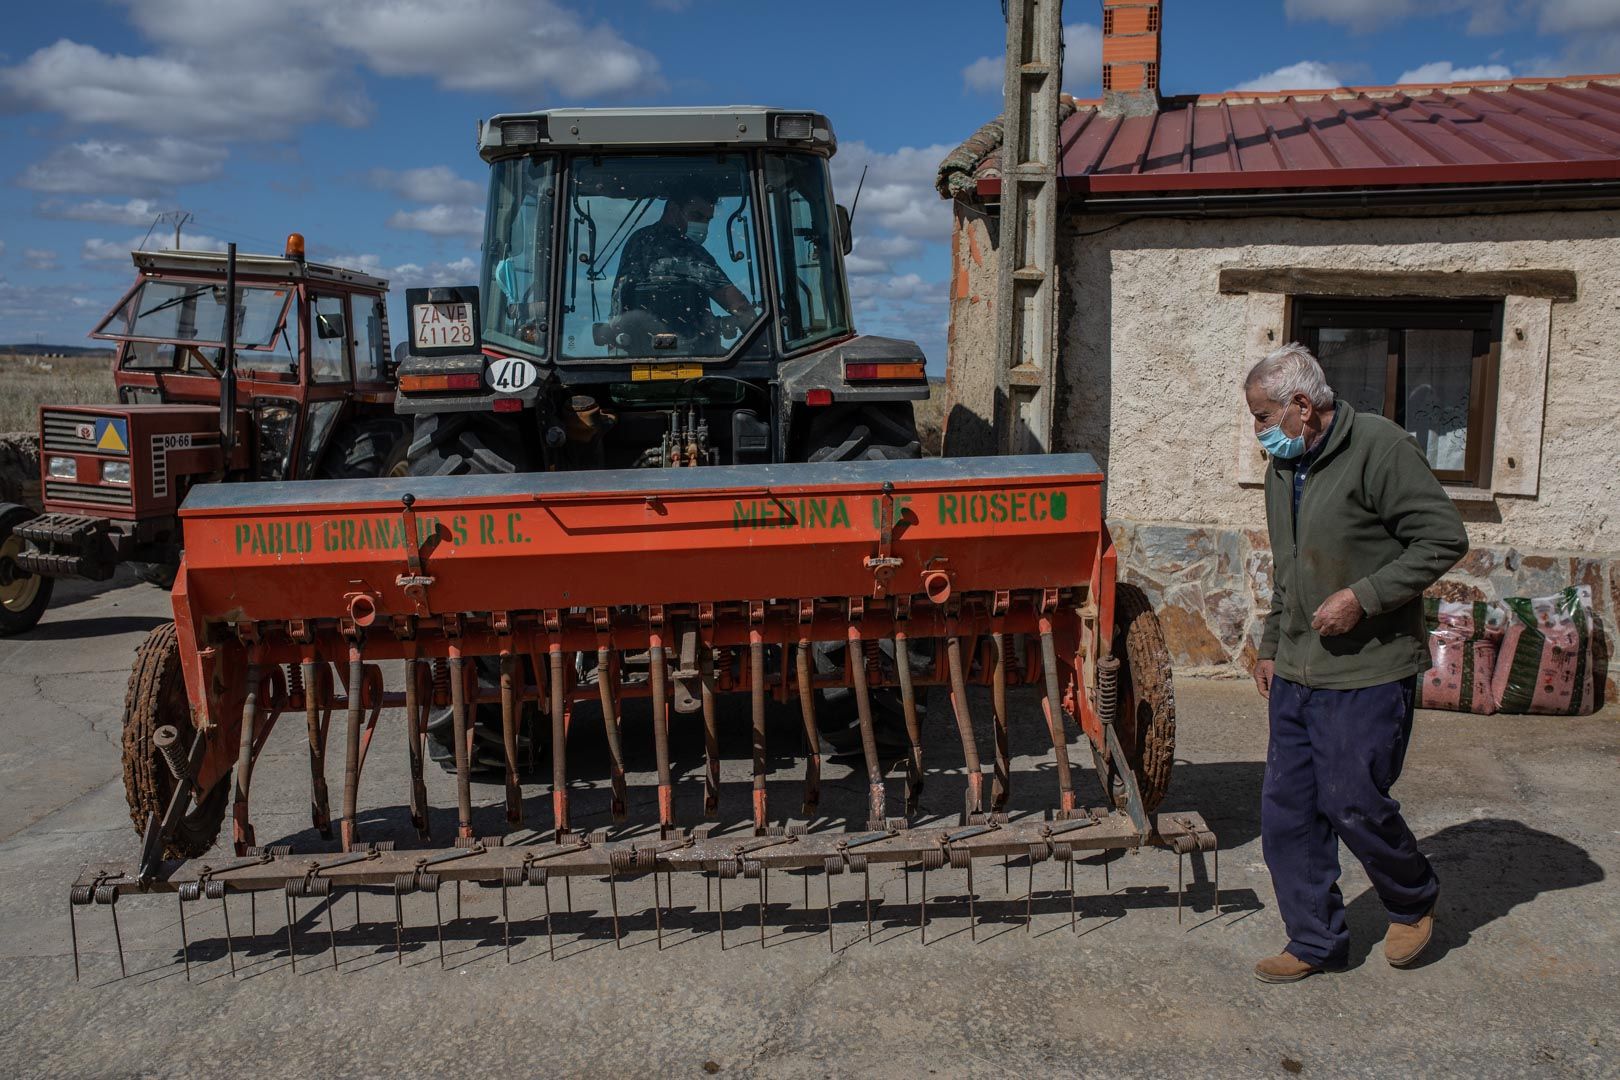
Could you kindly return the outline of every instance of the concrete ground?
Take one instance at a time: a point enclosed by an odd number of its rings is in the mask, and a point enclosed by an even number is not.
[[[818,877],[807,917],[796,878],[774,874],[763,951],[751,883],[734,883],[724,952],[698,878],[677,879],[663,952],[654,945],[650,878],[620,885],[626,947],[614,949],[603,883],[573,889],[574,915],[558,915],[558,961],[548,961],[539,889],[513,893],[514,964],[503,962],[497,891],[467,890],[462,920],[445,926],[449,970],[441,971],[426,897],[406,901],[412,939],[397,966],[388,897],[365,895],[359,930],[351,895],[334,903],[340,964],[331,970],[324,908],[305,900],[299,914],[299,970],[290,972],[280,899],[257,902],[259,937],[247,941],[248,903],[230,904],[241,977],[229,977],[218,904],[191,905],[192,981],[184,980],[174,899],[130,897],[118,906],[130,977],[120,980],[107,909],[80,909],[83,982],[74,983],[65,896],[80,864],[135,855],[120,777],[119,723],[131,650],[166,613],[162,593],[119,580],[110,588],[69,587],[36,633],[0,644],[0,1071],[21,1076],[494,1074],[1014,1075],[1018,1074],[1620,1076],[1620,806],[1615,715],[1575,719],[1422,714],[1398,795],[1444,882],[1439,940],[1426,964],[1408,971],[1389,969],[1378,950],[1385,923],[1364,875],[1349,857],[1343,883],[1356,943],[1350,971],[1279,988],[1256,983],[1249,966],[1284,943],[1256,833],[1266,728],[1260,701],[1247,683],[1185,681],[1179,685],[1180,757],[1167,807],[1199,809],[1223,840],[1221,910],[1212,910],[1207,863],[1189,859],[1188,909],[1177,922],[1175,857],[1155,850],[1118,859],[1080,865],[1079,934],[1072,933],[1058,867],[1037,866],[1034,928],[1023,926],[1025,870],[1015,863],[1010,886],[981,863],[978,943],[970,942],[961,872],[931,874],[928,945],[916,931],[918,879],[873,875],[881,907],[868,945],[858,877],[835,878],[835,948],[829,952]],[[278,727],[255,775],[259,839],[310,844],[302,724]],[[391,726],[381,733],[362,787],[362,834],[407,840],[403,751]],[[929,712],[927,812],[944,816],[960,803],[959,752],[937,699]],[[583,721],[572,746],[586,827],[602,823],[603,756]],[[748,809],[746,716],[727,717],[725,812],[733,824]],[[1016,742],[1015,807],[1034,810],[1047,802],[1050,772],[1036,772],[1039,731]],[[773,726],[773,806],[798,808],[791,713]],[[650,737],[644,717],[628,718],[632,757],[633,817],[652,818]],[[860,804],[861,779],[838,763],[829,767],[823,806],[837,818]],[[677,742],[678,806],[690,814],[698,782],[700,739]],[[451,778],[430,772],[437,835],[450,834]],[[481,823],[498,832],[500,789],[480,785]],[[544,821],[549,799],[542,784],[529,788],[529,816]]]

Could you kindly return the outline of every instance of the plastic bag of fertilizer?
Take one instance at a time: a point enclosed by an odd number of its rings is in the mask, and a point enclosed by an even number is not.
[[[1502,712],[1560,715],[1585,715],[1595,710],[1592,596],[1588,585],[1566,588],[1554,596],[1535,598],[1514,597],[1502,601],[1509,615],[1492,683],[1498,706]]]
[[[1499,605],[1482,602],[1451,602],[1430,597],[1424,600],[1431,667],[1419,683],[1417,705],[1424,708],[1464,711],[1487,715],[1497,711],[1497,700],[1493,685],[1493,677],[1498,664],[1498,650],[1508,617],[1506,609]]]

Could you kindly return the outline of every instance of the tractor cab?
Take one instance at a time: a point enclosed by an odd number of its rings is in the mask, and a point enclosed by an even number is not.
[[[51,578],[70,576],[106,580],[122,562],[158,585],[172,581],[180,556],[179,505],[198,483],[368,477],[405,472],[408,426],[394,415],[394,374],[386,316],[387,281],[358,271],[306,261],[302,236],[294,233],[283,256],[187,251],[133,252],[136,280],[90,336],[115,342],[116,404],[40,408],[40,461],[44,514],[17,505],[0,508],[0,636],[34,626],[49,600]]]

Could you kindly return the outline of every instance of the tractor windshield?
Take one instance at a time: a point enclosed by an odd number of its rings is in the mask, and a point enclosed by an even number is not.
[[[484,339],[532,354],[545,357],[548,336],[549,270],[553,223],[555,159],[549,155],[504,160],[494,164],[486,222],[481,298]]]
[[[140,283],[103,321],[92,334],[93,338],[183,344],[193,346],[223,346],[225,335],[226,290],[224,284],[151,278]],[[237,290],[235,344],[239,350],[268,350],[275,346],[293,290],[289,286],[272,287],[239,286]]]
[[[771,153],[765,156],[765,175],[770,230],[775,242],[779,303],[783,311],[783,345],[790,352],[816,342],[850,334],[848,308],[838,257],[837,221],[824,158],[811,155]]]
[[[563,305],[560,355],[562,360],[723,358],[761,318],[763,264],[756,235],[756,215],[747,156],[741,154],[580,156],[572,164],[565,208]]]

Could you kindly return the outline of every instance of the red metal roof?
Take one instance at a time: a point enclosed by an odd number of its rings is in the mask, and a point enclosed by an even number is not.
[[[1167,100],[1155,115],[1126,118],[1102,116],[1095,106],[1081,108],[1063,125],[1063,185],[1074,194],[1122,194],[1620,179],[1620,76],[1585,76],[1553,80],[1214,95]],[[981,174],[980,193],[999,190],[999,176]]]

